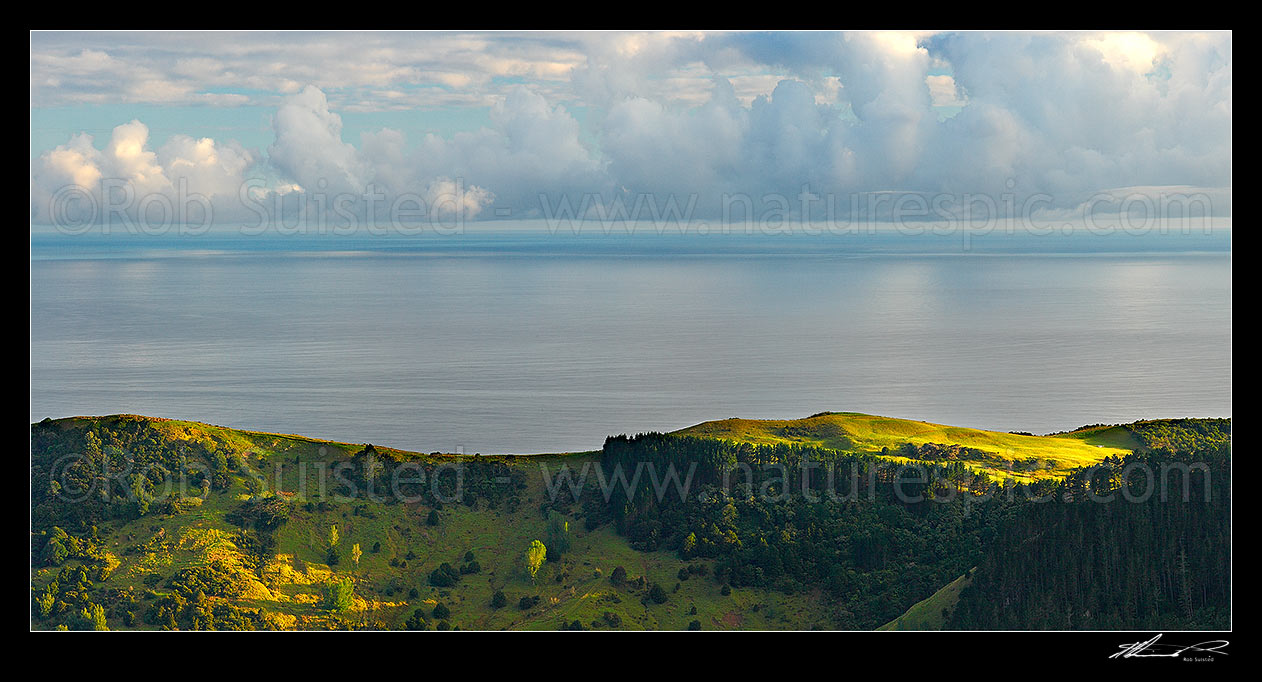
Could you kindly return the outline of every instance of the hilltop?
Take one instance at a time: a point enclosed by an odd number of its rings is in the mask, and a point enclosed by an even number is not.
[[[802,444],[842,451],[873,454],[897,460],[959,461],[974,469],[996,477],[1026,481],[1063,476],[1071,470],[1096,463],[1110,456],[1121,457],[1135,450],[1141,444],[1122,426],[1099,427],[1057,435],[1041,436],[981,430],[850,412],[826,412],[802,419],[790,420],[727,419],[706,422],[680,430],[676,434],[760,444]]]

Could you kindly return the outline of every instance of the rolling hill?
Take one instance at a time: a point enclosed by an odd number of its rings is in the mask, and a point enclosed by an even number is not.
[[[684,561],[671,551],[636,552],[610,525],[586,529],[581,510],[568,517],[571,549],[562,558],[544,563],[533,581],[520,574],[519,557],[532,540],[548,538],[546,479],[538,472],[591,461],[592,453],[519,457],[462,457],[467,471],[492,466],[512,477],[511,484],[455,502],[375,500],[316,495],[315,473],[350,460],[366,446],[288,435],[239,430],[186,421],[120,415],[52,420],[32,426],[32,485],[47,487],[51,467],[98,433],[106,456],[113,447],[132,450],[142,462],[166,467],[167,453],[212,462],[222,454],[233,469],[208,488],[156,489],[143,515],[131,509],[105,510],[85,528],[70,528],[77,517],[46,498],[33,500],[32,627],[82,626],[77,606],[86,599],[104,607],[109,629],[286,629],[409,628],[408,620],[421,610],[428,629],[556,629],[578,623],[588,629],[686,629],[694,622],[702,629],[807,629],[832,625],[828,603],[817,594],[788,595],[769,590],[740,589],[721,594],[722,585],[698,575],[705,561]],[[251,500],[273,494],[290,508],[284,523],[265,535],[240,517]],[[323,606],[325,584],[344,576],[355,584],[350,608],[336,612]],[[421,464],[433,471],[458,457],[375,448],[380,456]],[[52,564],[42,558],[48,539],[63,533],[61,525],[75,537],[67,557]],[[455,566],[460,579],[451,586],[432,585],[431,574],[445,563]],[[200,592],[214,619],[186,617]],[[38,597],[53,586],[55,595],[50,614],[41,616]],[[339,562],[330,564],[328,533],[338,527]],[[647,596],[655,585],[663,586],[668,598],[660,605]],[[616,585],[610,578],[620,566],[628,577]],[[304,495],[298,472],[313,477]],[[496,592],[505,594],[505,606],[492,606]],[[444,618],[432,615],[439,603],[450,613]],[[350,558],[356,544],[362,553],[357,563]]]
[[[993,432],[854,413],[825,413],[798,420],[718,420],[667,434],[608,438],[602,451],[524,456],[476,456],[418,452],[131,415],[46,420],[31,426],[31,622],[34,629],[865,629],[932,629],[943,627],[982,559],[984,580],[1011,568],[990,544],[1024,510],[1019,497],[981,495],[973,505],[971,474],[937,482],[959,488],[966,504],[912,503],[891,493],[899,463],[911,460],[958,463],[1001,480],[1054,490],[1077,467],[1156,448],[1222,450],[1230,446],[1230,420],[1160,420],[1041,436]],[[791,461],[806,452],[888,469],[874,478],[866,503],[778,497],[783,483],[761,476],[746,492],[708,488],[672,503],[637,495],[610,497],[591,479],[567,490],[564,475],[624,462],[691,463],[707,457],[705,467],[732,455],[752,462]],[[975,594],[966,601],[970,622],[986,616]],[[1042,535],[1040,524],[1027,516],[1022,537]],[[530,571],[529,550],[537,540],[546,551]],[[1171,547],[1141,549],[1171,562]],[[1210,556],[1225,534],[1202,543]],[[1216,595],[1200,613],[1215,614]]]
[[[1002,479],[1031,480],[1059,477],[1073,469],[1093,464],[1111,456],[1124,456],[1140,445],[1129,432],[1119,426],[1101,427],[1063,434],[1039,436],[980,430],[850,412],[828,412],[797,420],[763,420],[734,418],[706,422],[680,430],[676,434],[760,444],[794,443],[851,452],[879,455],[899,460],[927,458],[961,461],[971,468]],[[944,446],[952,451],[911,452],[908,444],[915,446]]]

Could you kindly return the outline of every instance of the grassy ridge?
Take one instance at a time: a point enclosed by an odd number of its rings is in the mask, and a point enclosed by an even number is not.
[[[1109,456],[1124,456],[1139,445],[1126,429],[1109,427],[1052,436],[1034,436],[949,426],[920,421],[884,417],[852,412],[836,412],[793,420],[760,420],[735,418],[706,422],[674,432],[680,434],[761,444],[796,443],[853,452],[880,454],[902,459],[897,451],[906,444],[956,446],[977,451],[961,458],[970,467],[996,477],[1024,480],[1061,476],[1075,468],[1096,463]]]

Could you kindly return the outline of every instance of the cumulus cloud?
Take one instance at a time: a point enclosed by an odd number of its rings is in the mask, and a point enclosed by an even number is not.
[[[359,151],[352,145],[342,140],[342,119],[336,114],[331,112],[325,94],[315,86],[309,86],[287,100],[277,111],[274,118],[275,141],[268,149],[269,159],[276,169],[304,188],[326,190],[333,192],[361,191],[366,183],[367,168],[361,160]]]
[[[1097,195],[1127,188],[1208,188],[1216,213],[1230,212],[1231,134],[1231,34],[1211,33],[808,33],[707,34],[432,34],[419,46],[396,35],[367,36],[359,46],[339,35],[287,36],[248,50],[239,36],[224,36],[224,49],[193,40],[193,55],[175,39],[147,37],[152,49],[120,52],[88,36],[75,51],[58,37],[33,37],[32,98],[39,105],[72,96],[95,102],[107,92],[91,80],[125,79],[124,100],[157,102],[197,96],[232,104],[225,86],[260,88],[274,104],[273,141],[261,155],[230,142],[176,135],[155,151],[148,147],[148,129],[137,120],[117,127],[102,147],[81,133],[32,162],[32,220],[47,219],[47,201],[63,186],[98,187],[104,179],[121,178],[140,193],[177,194],[181,185],[213,199],[218,216],[240,213],[239,186],[252,181],[251,197],[297,197],[309,202],[322,195],[377,193],[388,200],[406,195],[478,216],[536,217],[561,201],[607,204],[649,195],[661,206],[669,196],[694,203],[699,214],[721,215],[724,195],[780,195],[794,202],[804,187],[817,196],[891,192],[1047,196],[1047,212],[1074,210]],[[340,111],[466,105],[487,106],[489,125],[449,135],[407,133],[387,126],[346,140]],[[278,43],[310,58],[308,65],[282,58]]]
[[[209,138],[196,139],[183,135],[174,135],[157,151],[149,147],[149,128],[137,119],[114,128],[105,149],[96,148],[92,135],[78,134],[67,143],[46,152],[32,162],[31,181],[32,194],[31,215],[33,222],[78,221],[106,221],[111,215],[124,220],[135,220],[147,205],[149,219],[164,222],[180,221],[180,207],[195,204],[198,208],[198,221],[206,216],[206,206],[222,207],[221,217],[240,215],[235,200],[247,172],[255,163],[255,156],[236,143],[221,144]]]

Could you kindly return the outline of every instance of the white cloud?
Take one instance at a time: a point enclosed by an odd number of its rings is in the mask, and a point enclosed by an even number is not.
[[[953,77],[949,75],[928,75],[925,82],[929,88],[931,100],[934,107],[960,107],[965,105],[965,101],[961,98]]]
[[[342,122],[340,116],[330,111],[326,96],[319,88],[308,86],[299,93],[289,98],[278,110],[273,121],[275,140],[268,150],[269,160],[274,167],[303,187],[327,190],[332,193],[361,191],[367,183],[368,168],[363,165],[359,153],[354,146],[342,140]]]
[[[102,151],[84,134],[41,155],[32,167],[32,199],[68,182],[87,186],[118,176],[150,191],[166,192],[181,180],[209,196],[232,197],[231,187],[254,172],[274,189],[303,194],[361,192],[371,186],[394,196],[411,192],[429,201],[458,187],[468,194],[456,203],[483,215],[492,203],[518,217],[539,212],[541,193],[556,197],[698,194],[699,209],[715,211],[723,193],[796,195],[805,183],[816,193],[895,191],[1051,195],[1056,207],[1073,208],[1103,188],[1181,186],[1231,187],[1231,35],[1215,33],[835,33],[711,34],[423,34],[423,40],[400,34],[224,35],[212,46],[204,36],[134,36],[146,49],[116,49],[110,41],[35,34],[32,41],[32,99],[36,106],[121,96],[124,101],[234,103],[275,101],[274,140],[261,159],[232,143],[175,135],[157,152],[147,149],[148,130],[137,121],[118,128]],[[404,110],[444,106],[488,106],[491,124],[476,131],[409,138],[388,127],[345,141],[339,111]],[[959,114],[941,121],[934,107],[960,107]],[[582,126],[569,103],[587,108]],[[234,87],[259,89],[249,95],[224,92]]]

